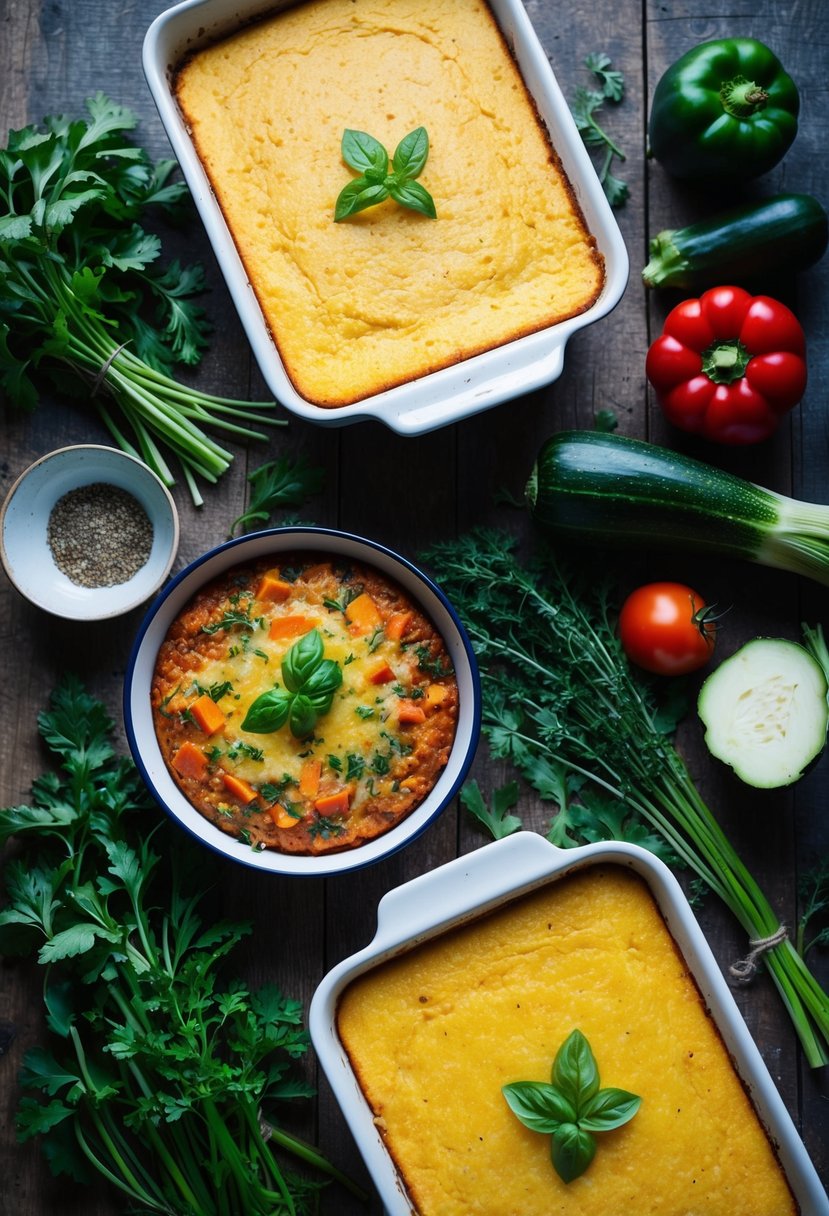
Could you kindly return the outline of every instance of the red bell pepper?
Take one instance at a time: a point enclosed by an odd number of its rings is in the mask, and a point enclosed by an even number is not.
[[[651,346],[646,357],[646,374],[668,419],[679,428],[723,444],[751,444],[768,438],[777,428],[783,416],[801,400],[807,381],[804,331],[789,308],[768,296],[753,296],[740,287],[721,286],[678,304],[667,316],[662,334]]]

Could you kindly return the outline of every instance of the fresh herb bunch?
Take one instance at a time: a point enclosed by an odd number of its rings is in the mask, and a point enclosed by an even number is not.
[[[248,475],[247,480],[250,485],[250,500],[246,511],[233,522],[229,533],[231,537],[240,529],[244,531],[267,523],[272,513],[279,508],[288,506],[299,507],[304,505],[306,498],[320,492],[324,485],[325,472],[322,468],[310,465],[303,457],[282,456],[255,469]]]
[[[322,1182],[279,1164],[274,1146],[350,1185],[314,1150],[279,1128],[275,1121],[276,1104],[312,1093],[290,1067],[308,1049],[299,1004],[269,986],[254,992],[237,980],[221,986],[217,968],[250,928],[244,923],[201,921],[197,908],[203,895],[189,888],[190,871],[203,863],[183,850],[155,809],[130,760],[116,757],[110,742],[112,724],[102,706],[73,678],[66,678],[39,719],[40,732],[60,767],[34,782],[32,805],[0,810],[0,841],[16,835],[23,853],[6,863],[6,906],[0,915],[0,951],[33,955],[45,969],[44,996],[52,1046],[32,1048],[25,1057],[21,1085],[45,1097],[23,1096],[17,1120],[20,1140],[39,1134],[52,1171],[85,1182],[100,1172],[142,1212],[179,1216],[299,1216],[313,1211]]]
[[[178,460],[195,502],[203,502],[195,477],[214,482],[229,466],[233,455],[204,432],[203,426],[216,427],[241,438],[265,438],[255,426],[276,424],[243,402],[225,399],[180,386],[169,374],[176,363],[197,364],[207,343],[206,319],[191,297],[205,289],[202,269],[173,262],[160,269],[161,238],[141,227],[144,213],[151,206],[173,214],[188,196],[185,183],[170,181],[175,161],[154,161],[125,134],[137,126],[137,116],[99,93],[87,101],[89,120],[53,116],[45,118],[42,129],[32,126],[9,133],[7,148],[0,150],[0,391],[14,406],[32,410],[38,401],[37,379],[46,377],[64,392],[74,378],[77,391],[88,396],[119,447],[142,458],[168,485],[175,481],[163,449]]]
[[[641,1097],[616,1087],[600,1088],[600,1074],[590,1044],[580,1030],[574,1029],[559,1049],[554,1061],[550,1083],[527,1081],[508,1084],[502,1091],[511,1110],[524,1125],[537,1132],[551,1135],[551,1157],[554,1168],[565,1183],[569,1183],[584,1173],[594,1158],[597,1147],[596,1134],[618,1128],[633,1118],[641,1104]]]
[[[610,58],[605,54],[588,54],[583,63],[597,78],[598,88],[589,89],[583,86],[577,87],[570,110],[585,145],[589,150],[603,148],[603,158],[597,170],[600,181],[611,207],[622,207],[629,195],[628,185],[610,171],[615,157],[624,162],[626,158],[624,153],[596,120],[595,116],[606,102],[617,104],[622,101],[624,94],[624,78],[622,72],[612,68]]]
[[[390,171],[388,152],[374,137],[365,132],[346,129],[342,137],[341,148],[343,160],[360,174],[342,189],[336,201],[334,219],[339,222],[390,197],[398,204],[432,218],[436,218],[436,209],[432,195],[416,180],[425,166],[429,151],[429,142],[427,130],[421,126],[406,135],[399,143],[394,153]]]
[[[535,556],[524,563],[516,557],[514,540],[501,532],[480,530],[434,547],[425,557],[467,626],[481,669],[483,696],[483,728],[494,756],[510,760],[540,794],[558,806],[548,837],[557,844],[570,844],[590,785],[611,798],[621,823],[633,812],[729,907],[751,939],[765,940],[781,930],[777,916],[701,797],[671,739],[677,711],[669,708],[666,716],[657,706],[652,684],[629,666],[616,636],[609,585],[579,577],[559,564],[543,542]],[[829,999],[787,937],[762,956],[792,1018],[809,1063],[816,1067],[829,1062]]]

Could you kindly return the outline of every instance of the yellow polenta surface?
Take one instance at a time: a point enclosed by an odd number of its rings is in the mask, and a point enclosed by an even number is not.
[[[621,867],[609,866],[566,877],[475,924],[425,944],[357,979],[344,993],[339,1010],[339,1034],[421,1216],[785,1216],[798,1210],[772,1149],[645,882]],[[528,1130],[509,1112],[500,1087],[519,1080],[548,1081],[555,1052],[574,1027],[586,1034],[596,1057],[603,1086],[616,1086],[641,1095],[642,1105],[630,1124],[598,1136],[598,1151],[586,1174],[569,1184],[562,1183],[549,1161],[550,1138]]]
[[[321,406],[341,406],[581,312],[597,298],[603,282],[603,264],[493,17],[482,0],[313,0],[263,21],[193,55],[176,75],[176,95],[289,375],[301,395]],[[355,173],[342,162],[340,146],[344,128],[368,131],[392,153],[400,140],[419,125],[427,127],[431,151],[420,181],[436,200],[436,221],[387,201],[344,222],[333,222],[335,199]]]

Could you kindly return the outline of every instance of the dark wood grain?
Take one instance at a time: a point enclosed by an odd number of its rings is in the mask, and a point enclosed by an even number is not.
[[[702,450],[668,429],[648,391],[643,367],[646,350],[678,294],[646,292],[639,277],[650,236],[745,198],[792,190],[812,193],[827,203],[829,122],[825,83],[829,12],[822,0],[804,0],[792,8],[761,0],[735,7],[720,0],[553,4],[546,0],[526,0],[526,6],[568,99],[589,79],[582,59],[591,51],[606,51],[626,76],[626,98],[606,114],[609,129],[628,154],[618,171],[629,183],[630,199],[617,215],[631,260],[630,283],[613,314],[570,341],[562,377],[549,387],[445,430],[410,440],[373,423],[332,431],[294,420],[261,443],[238,449],[232,471],[196,511],[180,486],[175,492],[183,524],[177,569],[222,538],[245,501],[245,474],[274,454],[302,451],[326,470],[326,489],[309,507],[313,521],[367,534],[413,558],[429,543],[486,521],[525,531],[526,518],[496,502],[501,489],[520,497],[540,442],[555,429],[592,426],[598,410],[613,409],[622,432],[679,447],[773,488],[814,501],[828,501],[829,433],[825,403],[829,358],[827,263],[792,280],[782,276],[774,288],[797,310],[807,331],[811,369],[810,389],[789,425],[770,443],[747,451]],[[800,135],[783,163],[761,180],[721,190],[673,182],[646,155],[648,101],[664,68],[695,42],[732,33],[757,36],[773,46],[797,82],[804,102]],[[85,98],[100,89],[141,115],[140,139],[156,156],[170,153],[139,66],[142,37],[164,0],[0,0],[0,130],[58,112],[80,112]],[[308,884],[246,873],[244,883],[230,862],[219,868],[219,897],[225,914],[253,919],[257,930],[238,961],[253,983],[273,981],[307,1003],[324,972],[372,938],[378,899],[391,887],[485,841],[456,805],[406,852],[358,874]],[[75,669],[120,722],[120,691],[130,644],[142,614],[92,629],[51,620],[23,601],[3,578],[0,582],[0,757],[0,806],[21,802],[44,763],[34,721],[63,670]],[[829,848],[829,756],[791,791],[759,794],[742,786],[708,758],[697,722],[688,720],[680,737],[694,777],[787,925],[797,922],[798,880]],[[0,1026],[14,1026],[15,1038],[0,1062],[0,1211],[9,1216],[115,1216],[120,1202],[103,1188],[82,1192],[49,1177],[37,1146],[15,1144],[16,1072],[23,1052],[42,1038],[39,978],[26,965],[0,963]],[[784,574],[724,561],[690,560],[680,552],[624,560],[619,567],[620,587],[654,577],[681,578],[732,609],[721,642],[723,655],[756,634],[798,637],[800,620],[829,623],[828,593]],[[737,1001],[824,1181],[829,1181],[829,1106],[826,1073],[806,1067],[782,1005],[768,978],[736,991]],[[216,323],[211,349],[192,379],[210,390],[257,400],[266,392],[198,221],[170,244],[180,256],[204,261],[212,290],[207,306]],[[109,440],[94,415],[47,393],[31,417],[9,414],[0,425],[0,495],[32,459],[66,443]],[[296,1129],[355,1177],[368,1181],[344,1121],[322,1077],[318,1104],[298,1116]],[[746,942],[728,913],[709,897],[699,909],[699,918],[723,969],[745,952]],[[376,1198],[363,1206],[335,1188],[322,1201],[327,1216],[381,1213]],[[501,785],[508,774],[481,746],[472,771],[485,790]],[[525,791],[519,805],[528,826],[544,832],[550,813]],[[829,983],[825,954],[812,960],[824,984]]]

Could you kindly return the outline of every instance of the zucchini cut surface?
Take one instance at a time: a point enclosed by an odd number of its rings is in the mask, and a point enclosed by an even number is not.
[[[712,754],[730,766],[743,782],[758,788],[776,788],[794,783],[824,748],[829,720],[826,679],[820,666],[802,645],[787,640],[759,638],[747,643],[725,661],[705,680],[698,698],[698,711],[705,728],[705,742]]]

